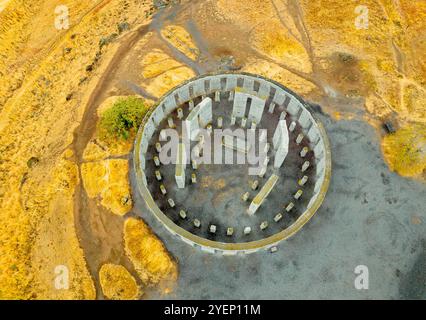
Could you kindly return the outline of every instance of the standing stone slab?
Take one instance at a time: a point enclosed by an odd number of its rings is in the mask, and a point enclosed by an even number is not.
[[[250,78],[244,78],[243,84],[243,88],[247,91],[249,91],[249,92],[254,90],[254,79]]]
[[[236,76],[231,75],[226,78],[226,84],[225,89],[226,91],[230,91],[234,90],[237,86],[237,81],[238,77]]]
[[[233,111],[232,114],[235,117],[240,118],[244,117],[246,112],[247,100],[249,96],[245,93],[241,91],[237,88],[234,95]]]
[[[260,84],[258,92],[258,96],[263,99],[266,100],[269,98],[271,87],[269,84],[264,81],[261,81],[260,79]]]
[[[199,105],[199,122],[201,127],[205,127],[206,126],[210,123],[212,122],[212,102],[211,98],[205,98]]]
[[[197,105],[190,113],[184,122],[185,123],[186,131],[187,135],[190,137],[193,141],[198,133],[199,125],[198,115],[199,111],[199,106]]]
[[[221,78],[218,76],[214,76],[210,78],[210,84],[209,91],[212,92],[217,91],[221,91]]]
[[[205,88],[205,84],[204,79],[198,79],[193,82],[193,93],[195,97],[201,96],[205,94],[206,92]]]
[[[180,88],[179,88],[177,93],[178,95],[180,104],[182,104],[190,100],[190,97],[189,86],[186,85]]]
[[[289,145],[289,138],[286,121],[285,120],[281,120],[278,124],[273,137],[273,141],[274,149],[276,149],[276,152],[274,162],[274,167],[277,168],[281,167],[286,157],[287,157]]]
[[[324,155],[324,145],[322,141],[320,140],[314,148],[313,150],[314,152],[315,158],[318,159],[322,158]]]
[[[316,145],[318,141],[320,138],[320,136],[318,128],[314,125],[309,129],[309,130],[307,135],[309,139],[312,144]]]
[[[302,108],[302,106],[298,100],[294,98],[292,98],[289,103],[287,107],[288,113],[289,113],[293,116],[297,116],[299,112]]]
[[[153,122],[151,121],[147,121],[147,123],[145,125],[143,135],[143,139],[149,142],[152,137],[155,130],[155,126]]]
[[[299,117],[299,122],[302,127],[303,128],[305,129],[309,128],[312,123],[310,114],[309,113],[306,109],[303,109]]]
[[[185,186],[186,174],[185,176],[186,166],[186,160],[187,162],[186,155],[186,149],[184,144],[183,143],[179,143],[176,157],[175,176],[175,180],[178,187],[180,189],[184,188]]]
[[[277,105],[283,105],[285,101],[286,97],[285,93],[279,88],[276,88],[275,94],[273,100]]]
[[[260,123],[263,113],[266,101],[260,98],[255,96],[251,96],[251,102],[248,119],[251,121],[255,121],[256,123]]]
[[[166,115],[172,112],[177,106],[174,96],[168,96],[164,101],[164,111]]]
[[[152,115],[152,119],[156,126],[159,126],[164,117],[164,112],[162,107],[161,106],[157,108],[156,108]]]

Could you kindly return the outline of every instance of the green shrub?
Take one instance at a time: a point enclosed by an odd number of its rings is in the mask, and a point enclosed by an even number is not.
[[[136,130],[140,125],[146,112],[146,108],[142,99],[135,97],[129,97],[127,98],[119,99],[112,107],[108,109],[102,114],[99,125],[100,132],[100,136],[102,139],[115,138],[128,139],[131,133]]]

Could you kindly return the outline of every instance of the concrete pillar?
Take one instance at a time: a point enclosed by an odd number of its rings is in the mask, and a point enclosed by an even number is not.
[[[168,202],[171,208],[174,208],[175,207],[175,203],[173,199],[170,198],[169,197]]]
[[[211,135],[213,128],[212,130],[212,125],[210,124],[208,124],[206,128],[209,136]]]
[[[160,153],[162,148],[160,143],[158,141],[155,145],[156,150],[159,154]]]
[[[200,228],[201,224],[200,220],[196,219],[194,219],[193,223],[195,227]]]
[[[243,194],[241,198],[243,201],[248,201],[249,196],[249,192],[247,192]]]
[[[161,140],[165,141],[167,139],[167,135],[165,130],[163,128],[160,132],[160,136]]]
[[[177,117],[180,121],[182,119],[184,115],[183,116],[183,112],[182,108],[178,108],[177,111]]]
[[[265,230],[268,226],[268,222],[267,221],[263,221],[260,225],[260,229],[263,230]]]
[[[266,168],[269,163],[270,159],[267,155],[264,160],[263,164],[264,168],[265,166]]]
[[[244,230],[244,234],[247,235],[251,233],[251,227],[245,227]]]
[[[194,185],[197,181],[196,176],[196,175],[197,174],[193,173],[191,175],[191,180]]]
[[[227,236],[232,236],[234,231],[235,230],[231,227],[228,227],[227,230]]]
[[[259,177],[263,178],[266,173],[267,169],[267,167],[265,166],[263,167],[262,167],[258,175]]]
[[[243,117],[241,120],[241,127],[244,128],[246,127],[247,119],[248,118]]]
[[[234,91],[230,91],[229,98],[228,100],[231,101],[235,100],[234,99]]]
[[[217,125],[220,130],[223,126],[223,119],[222,117],[218,117],[217,120]]]
[[[236,121],[236,117],[235,116],[231,116],[231,125],[235,125]]]
[[[216,225],[212,225],[214,224],[210,225],[209,229],[210,233],[215,234],[216,233],[216,229],[217,229]]]
[[[282,218],[283,217],[281,213],[279,213],[275,215],[274,220],[276,222],[280,221]]]
[[[160,189],[163,195],[166,195],[167,193],[165,186],[162,184],[160,185]]]
[[[162,178],[160,171],[156,170],[155,173],[156,178],[159,182],[160,180],[161,182]]]
[[[175,128],[175,125],[172,117],[168,117],[168,126],[171,128]]]
[[[257,180],[253,181],[253,182],[251,186],[252,190],[256,190],[258,188],[259,182],[260,181]]]
[[[220,100],[220,91],[216,91],[215,94],[215,102],[219,102]]]
[[[269,177],[269,178],[260,191],[254,198],[249,207],[248,212],[249,215],[253,215],[266,199],[269,194],[273,189],[275,185],[278,180],[278,176],[274,174]]]
[[[198,167],[198,165],[196,161],[194,160],[192,160],[192,167],[195,171]]]
[[[291,211],[293,209],[294,205],[294,203],[292,202],[290,202],[285,209],[287,212]]]
[[[301,133],[297,136],[296,140],[296,144],[299,145],[302,141],[304,137],[305,136]]]
[[[160,165],[160,161],[158,156],[154,156],[153,159],[156,167],[159,167]]]
[[[296,122],[292,121],[289,126],[289,131],[292,132],[293,132],[296,126]]]
[[[294,198],[297,200],[302,196],[303,192],[303,191],[299,189],[294,195]]]
[[[309,168],[310,164],[310,163],[309,161],[305,161],[302,166],[302,167],[301,171],[304,172]]]
[[[270,148],[270,143],[266,143],[264,149],[264,153],[268,153]]]
[[[199,125],[203,127],[207,126],[207,124],[211,123],[213,118],[212,113],[212,100],[209,98],[205,98],[200,102],[199,107],[198,118],[199,116]]]
[[[306,176],[304,176],[300,179],[298,181],[299,186],[304,186],[308,180],[308,176],[304,175]]]
[[[189,102],[189,111],[193,111],[191,110],[193,109],[195,105],[194,106],[194,102],[195,101],[191,100]]]
[[[266,141],[267,137],[267,130],[262,130],[259,137],[259,141],[261,142]]]
[[[260,206],[260,205],[253,202],[253,200],[250,204],[248,209],[247,212],[250,216],[254,215],[254,214]]]
[[[186,177],[186,168],[187,158],[185,145],[183,143],[179,143],[177,152],[176,156],[175,175],[175,179],[177,186],[177,187],[181,189],[185,187]]]
[[[256,129],[256,123],[254,120],[251,124],[251,129],[254,129],[252,130]]]
[[[182,219],[186,219],[187,215],[185,211],[186,210],[180,210],[179,215]]]
[[[309,148],[307,147],[305,147],[301,150],[300,155],[303,159],[304,158],[308,152],[309,150]]]
[[[275,104],[274,102],[271,102],[269,106],[268,111],[269,113],[273,113],[276,105]]]
[[[265,100],[262,99],[256,96],[251,96],[251,103],[249,111],[248,119],[251,121],[256,121],[256,123],[260,123],[260,122],[262,118],[265,105]]]

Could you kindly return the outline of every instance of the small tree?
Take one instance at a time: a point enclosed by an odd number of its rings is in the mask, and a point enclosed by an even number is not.
[[[103,139],[113,138],[128,139],[132,131],[135,131],[140,125],[146,112],[146,108],[142,99],[135,97],[129,97],[127,98],[119,99],[114,105],[103,113],[100,120],[100,137]]]

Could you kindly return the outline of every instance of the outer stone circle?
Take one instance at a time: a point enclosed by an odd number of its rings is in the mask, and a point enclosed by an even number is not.
[[[247,253],[273,248],[281,241],[295,234],[315,213],[323,201],[328,188],[331,172],[331,157],[328,139],[322,125],[309,112],[304,101],[294,93],[276,82],[255,75],[244,73],[240,74],[224,73],[226,74],[205,75],[191,80],[168,92],[146,116],[137,134],[134,151],[134,166],[139,190],[151,212],[171,233],[182,240],[207,252],[228,254]],[[219,206],[219,210],[202,212],[198,215],[188,211],[186,219],[179,219],[178,208],[172,210],[167,204],[167,197],[162,200],[155,177],[152,158],[160,129],[166,127],[170,116],[176,120],[177,108],[188,109],[189,100],[197,105],[202,98],[209,97],[217,103],[213,105],[213,126],[218,116],[223,118],[224,126],[229,125],[229,117],[232,110],[232,96],[237,89],[252,93],[254,98],[260,97],[266,101],[261,122],[257,128],[267,127],[268,135],[272,139],[273,132],[282,112],[287,113],[286,120],[289,126],[293,121],[297,124],[293,134],[290,133],[289,157],[284,161],[283,168],[274,171],[283,182],[278,188],[268,204],[263,207],[254,226],[250,226],[255,232],[245,235],[244,230],[250,223],[244,213],[237,217],[232,217],[233,213],[241,209],[239,188],[250,190],[248,184],[240,183],[234,189],[235,205],[229,211],[230,217],[226,220],[223,213],[227,208]],[[300,170],[305,159],[301,159],[300,155],[303,145],[310,150],[308,157],[312,165],[309,170],[309,183],[300,200],[292,200],[296,205],[294,210],[289,213],[285,209],[297,189],[297,180],[303,176]],[[192,226],[194,221],[204,217],[219,220],[219,223],[201,221],[203,229]],[[220,171],[205,166],[204,176],[220,176]],[[185,209],[192,206],[192,202],[185,200],[189,197],[181,195],[176,207],[184,203]],[[238,179],[245,179],[232,167],[222,170]],[[280,212],[285,218],[281,224],[275,223],[273,217]],[[263,220],[268,221],[268,228],[256,230]],[[189,192],[193,194],[202,191],[195,184]],[[296,144],[298,134],[304,135],[303,143]],[[231,238],[227,233],[230,226],[236,233]],[[169,169],[164,167],[164,173],[171,180]],[[210,233],[211,225],[215,226],[215,233]],[[273,112],[269,113],[271,104],[275,105]],[[258,180],[265,182],[267,177]]]

